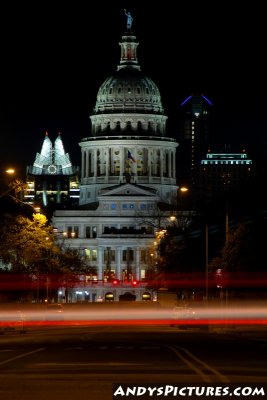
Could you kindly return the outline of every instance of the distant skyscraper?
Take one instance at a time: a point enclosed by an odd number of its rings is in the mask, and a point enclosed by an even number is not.
[[[182,181],[182,183],[192,183],[194,166],[199,166],[206,153],[208,152],[210,143],[211,127],[211,114],[212,102],[206,97],[204,95],[196,96],[191,95],[182,102],[179,111],[179,147],[177,151],[178,168],[177,171],[178,184]]]
[[[244,149],[242,153],[232,153],[228,152],[220,153],[214,153],[210,152],[206,154],[206,157],[201,160],[201,165],[196,167],[194,171],[194,176],[195,186],[198,190],[197,191],[199,198],[206,200],[210,197],[215,195],[232,192],[233,193],[239,189],[242,185],[251,181],[254,176],[255,172],[254,168],[252,164],[252,160],[248,156]]]
[[[74,204],[79,202],[79,185],[78,168],[73,166],[70,160],[69,154],[65,152],[60,133],[58,136],[53,145],[47,133],[46,132],[42,147],[41,152],[37,154],[33,165],[27,167],[26,176],[27,174],[26,180],[27,188],[24,193],[24,201],[33,204],[38,204],[45,207],[51,204],[59,205],[57,204],[69,203]]]

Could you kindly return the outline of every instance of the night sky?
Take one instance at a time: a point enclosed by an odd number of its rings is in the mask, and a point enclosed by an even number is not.
[[[176,2],[169,0],[158,2],[147,0],[121,0],[89,2],[63,2],[58,1],[9,3],[5,7],[1,5],[1,49],[0,128],[1,136],[0,159],[1,166],[14,165],[24,172],[27,165],[33,165],[36,152],[40,152],[45,132],[48,131],[50,139],[54,142],[60,130],[66,152],[70,154],[73,164],[80,165],[80,148],[78,144],[81,139],[90,135],[90,120],[99,87],[106,78],[116,71],[120,56],[119,40],[126,29],[126,17],[123,9],[130,11],[134,19],[132,28],[139,42],[137,54],[142,71],[154,80],[161,92],[165,113],[169,117],[167,122],[168,136],[177,137],[177,112],[182,101],[191,94],[205,94],[212,102],[217,121],[213,134],[218,142],[218,147],[226,144],[237,150],[246,149],[251,157],[265,160],[267,154],[266,89],[266,40],[265,13],[262,6],[253,3],[247,6],[243,3],[240,9],[231,2]]]

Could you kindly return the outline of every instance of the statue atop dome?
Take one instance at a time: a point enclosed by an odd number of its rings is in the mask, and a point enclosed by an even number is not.
[[[133,18],[131,15],[131,13],[126,11],[126,9],[125,10],[124,8],[125,14],[127,17],[127,29],[130,30],[131,30],[132,26]]]

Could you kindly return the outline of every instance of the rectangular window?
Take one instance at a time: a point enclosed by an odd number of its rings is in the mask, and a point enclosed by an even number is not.
[[[85,257],[86,260],[90,260],[90,250],[86,248],[84,251]]]
[[[108,250],[104,250],[104,262],[107,263],[111,261],[109,257],[111,257],[109,255],[109,251]]]
[[[122,255],[122,257],[123,261],[128,262],[133,261],[134,259],[134,253],[132,249],[126,249],[128,250],[123,250]]]
[[[86,238],[90,238],[91,236],[91,227],[90,226],[86,226],[85,230],[85,234]]]
[[[104,251],[104,262],[107,263],[108,261],[111,262],[115,262],[115,250],[110,250],[112,249],[108,250],[107,249],[105,250]]]
[[[73,226],[68,226],[67,228],[67,232],[66,236],[69,238],[78,238],[79,236],[79,227],[77,226],[71,227]]]
[[[84,252],[86,260],[91,261],[97,261],[97,250],[95,249],[85,249]]]
[[[92,261],[97,261],[97,250],[92,250]]]
[[[92,228],[92,237],[95,238],[97,237],[97,228],[98,227],[94,226]]]
[[[147,261],[147,250],[141,250],[140,253],[140,260],[142,263],[146,263]]]
[[[68,226],[67,229],[67,236],[68,238],[72,237],[71,233],[72,235],[72,226]]]
[[[141,280],[144,280],[146,276],[146,270],[142,269],[141,268],[140,275]]]
[[[79,236],[79,227],[78,226],[74,226],[74,237],[78,238]]]
[[[106,234],[110,234],[110,228],[111,227],[105,226],[103,228],[103,233]]]
[[[151,226],[147,226],[146,229],[146,233],[151,234],[153,233],[153,227]]]

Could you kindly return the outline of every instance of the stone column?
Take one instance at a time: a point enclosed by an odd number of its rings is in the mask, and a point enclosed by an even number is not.
[[[122,255],[121,251],[121,247],[118,247],[116,250],[116,277],[121,280],[121,253]]]
[[[134,277],[138,282],[140,279],[140,248],[138,247],[136,247],[135,254],[136,262],[135,273],[135,277]]]
[[[105,157],[106,166],[105,181],[108,182],[109,176],[110,159],[109,152],[110,154],[110,150],[108,147],[106,150],[106,159]]]
[[[95,178],[97,175],[97,150],[98,149],[94,148],[93,161],[93,166],[94,164],[93,168],[93,172]]]
[[[89,151],[90,150],[86,149],[85,157],[85,161],[84,165],[85,163],[84,169],[85,167],[84,175],[87,179],[89,176]]]
[[[161,180],[162,180],[164,173],[163,175],[164,171],[164,167],[165,163],[164,156],[165,155],[163,149],[160,149],[160,176]]]
[[[171,152],[172,151],[168,150],[168,167],[169,171],[168,176],[170,179],[172,175],[172,171],[171,156]]]
[[[83,148],[81,155],[81,178],[84,178],[85,176],[85,151]]]
[[[97,254],[98,260],[98,280],[103,280],[103,247],[100,247],[99,245],[98,250],[98,256]]]
[[[123,178],[125,171],[125,149],[126,148],[122,147],[120,149],[121,154],[120,152],[120,176],[123,183]]]
[[[147,167],[149,182],[151,182],[151,174],[152,176],[151,171],[151,148],[148,148],[147,151]]]
[[[173,151],[173,178],[176,178],[176,153],[177,152]]]

